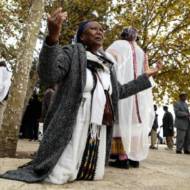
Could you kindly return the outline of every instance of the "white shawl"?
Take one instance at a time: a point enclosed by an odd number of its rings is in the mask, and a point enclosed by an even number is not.
[[[93,124],[102,125],[102,123],[104,111],[106,101],[106,97],[104,91],[109,89],[109,93],[111,94],[112,92],[110,76],[110,72],[108,67],[104,64],[103,65],[103,61],[99,59],[98,58],[97,56],[88,51],[87,52],[87,60],[91,60],[96,62],[100,64],[104,67],[104,71],[98,71],[99,78],[97,76],[97,81],[96,86],[94,90],[92,99],[91,118],[91,123]],[[101,81],[101,83],[99,80],[100,77]]]
[[[129,158],[133,160],[140,161],[147,157],[149,148],[148,135],[153,123],[154,117],[153,102],[152,89],[148,89],[137,94],[139,113],[142,122],[140,124],[137,116],[137,112],[135,99],[135,95],[132,96],[126,99],[120,100],[118,104],[118,114],[119,124],[114,126],[114,137],[121,137],[124,148]],[[125,40],[118,40],[113,43],[106,51],[115,61],[115,67],[118,81],[122,84],[124,84],[134,79],[134,69],[133,64],[134,58],[131,44]],[[146,60],[145,54],[141,48],[133,41],[133,45],[135,52],[136,56],[137,76],[141,75],[144,71],[144,67]]]
[[[0,102],[3,101],[6,96],[7,96],[11,83],[12,72],[8,71],[6,67],[2,67],[1,65],[0,70]]]

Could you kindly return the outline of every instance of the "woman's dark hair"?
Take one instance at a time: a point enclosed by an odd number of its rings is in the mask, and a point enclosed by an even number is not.
[[[168,111],[168,106],[163,106],[163,109],[166,111]]]
[[[157,105],[154,105],[154,111],[157,111]]]
[[[121,38],[124,40],[131,41],[136,41],[138,37],[138,33],[136,29],[134,28],[125,28],[121,34]]]
[[[0,66],[2,66],[6,67],[6,62],[4,61],[0,61]]]

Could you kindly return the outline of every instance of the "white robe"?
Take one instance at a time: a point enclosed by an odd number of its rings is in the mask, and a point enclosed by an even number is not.
[[[93,86],[93,79],[92,74],[87,68],[87,77],[86,84],[83,95],[83,99],[80,106],[78,113],[76,122],[71,140],[62,154],[57,163],[48,177],[45,181],[56,184],[63,184],[75,180],[79,171],[83,156],[85,148],[88,135],[88,132],[91,121],[91,93]],[[103,178],[104,174],[105,166],[106,144],[106,126],[102,125],[92,124],[91,135],[96,135],[98,130],[100,129],[100,135],[99,137],[100,141],[98,151],[98,156],[96,168],[95,173],[94,180],[99,180]],[[106,74],[100,71],[99,75],[103,80]],[[106,88],[111,84],[111,80],[106,84],[104,84]]]
[[[120,100],[118,104],[118,125],[114,125],[114,132],[113,137],[121,137],[125,152],[127,153],[129,159],[137,161],[141,161],[147,157],[149,148],[148,135],[153,123],[154,117],[153,102],[152,89],[148,89],[137,94],[138,104],[139,108],[139,112],[142,123],[140,123],[137,117],[137,113],[135,99],[135,95],[132,96],[126,99]],[[115,63],[116,73],[118,81],[122,84],[124,84],[134,79],[133,52],[131,46],[129,42],[125,40],[117,40],[110,46],[107,48],[106,52],[112,59]],[[145,54],[141,48],[133,41],[136,55],[137,76],[141,75],[144,71]]]

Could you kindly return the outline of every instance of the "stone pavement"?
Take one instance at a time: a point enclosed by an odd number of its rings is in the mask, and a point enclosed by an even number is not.
[[[34,184],[29,184],[21,182],[8,180],[0,179],[0,190],[62,190],[66,189],[77,190],[138,190],[190,190],[190,155],[178,155],[173,151],[168,151],[163,148],[166,146],[160,145],[158,150],[151,150],[147,160],[143,161],[139,169],[131,169],[127,170],[123,169],[115,169],[110,167],[106,168],[105,178],[101,181],[79,181],[63,185],[54,185],[46,183]],[[28,159],[0,158],[0,174],[10,169],[14,169],[18,166],[30,160]],[[18,152],[22,152],[26,151],[33,152],[38,147],[38,143],[34,142],[29,142],[26,140],[20,140],[18,146]]]

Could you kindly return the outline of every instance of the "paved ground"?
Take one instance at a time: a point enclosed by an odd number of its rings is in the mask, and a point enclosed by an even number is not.
[[[39,184],[28,184],[20,182],[0,179],[0,190],[62,190],[66,189],[79,190],[129,190],[190,190],[190,155],[176,155],[174,151],[169,151],[165,150],[163,146],[159,146],[159,150],[151,150],[149,156],[147,160],[141,163],[141,167],[138,169],[123,170],[121,169],[107,168],[104,180],[95,182],[81,181],[63,185],[52,185],[47,183]],[[10,169],[14,169],[18,166],[28,161],[30,159],[20,159],[0,158],[0,174]],[[30,142],[23,140],[19,141],[18,150],[21,153],[30,150],[30,153],[36,149],[39,143],[34,142]]]

